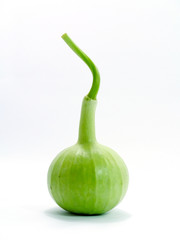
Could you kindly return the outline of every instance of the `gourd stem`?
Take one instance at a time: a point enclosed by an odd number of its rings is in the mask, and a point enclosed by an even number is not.
[[[95,100],[99,89],[100,81],[100,76],[99,72],[97,68],[90,58],[73,42],[69,36],[66,33],[61,36],[62,38],[73,51],[87,64],[91,71],[93,76],[93,81],[92,86],[87,96],[90,98]]]

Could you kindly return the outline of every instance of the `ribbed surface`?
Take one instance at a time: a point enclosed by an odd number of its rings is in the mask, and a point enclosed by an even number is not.
[[[113,208],[123,197],[127,189],[128,183],[128,174],[126,166],[120,157],[112,150],[104,146],[98,144],[94,145],[79,145],[77,144],[65,150],[57,156],[50,167],[48,176],[49,188],[52,195],[58,205],[69,211],[81,214],[99,214],[107,211]]]

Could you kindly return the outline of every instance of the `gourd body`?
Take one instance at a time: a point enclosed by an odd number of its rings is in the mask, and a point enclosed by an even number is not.
[[[123,161],[117,153],[111,149],[97,143],[91,144],[88,143],[84,144],[78,144],[78,143],[73,146],[62,151],[54,160],[50,166],[48,173],[48,187],[50,193],[58,205],[64,209],[77,214],[101,214],[111,209],[119,203],[125,195],[128,185],[128,171]]]

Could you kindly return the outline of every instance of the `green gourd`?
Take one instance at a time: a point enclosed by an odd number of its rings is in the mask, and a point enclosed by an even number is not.
[[[89,215],[105,213],[117,205],[123,198],[127,190],[129,180],[127,167],[119,155],[111,149],[97,142],[95,134],[95,111],[97,103],[96,97],[98,92],[100,81],[100,76],[97,68],[88,56],[81,50],[74,43],[66,33],[61,37],[75,53],[87,64],[91,71],[93,76],[93,83],[90,92],[83,98],[79,129],[79,137],[76,144],[64,150],[57,155],[51,164],[48,171],[48,188],[51,195],[57,204],[62,208],[73,213]]]

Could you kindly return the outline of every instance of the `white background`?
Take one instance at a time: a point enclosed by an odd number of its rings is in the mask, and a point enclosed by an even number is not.
[[[180,209],[179,205],[180,201],[179,187],[180,179],[180,28],[180,2],[173,0],[125,0],[90,0],[33,0],[29,1],[19,0],[1,0],[0,5],[0,240],[19,239],[113,239],[180,239],[179,225]],[[92,81],[91,73],[87,67],[69,48],[60,37],[65,32],[91,57],[98,67],[101,75],[101,80],[96,117],[96,126],[97,138],[99,142],[113,148],[121,155],[128,167],[130,176],[130,182],[128,192],[124,199],[115,209],[104,215],[88,217],[71,215],[60,209],[51,198],[47,190],[46,179],[48,167],[57,153],[76,142],[77,136],[82,98],[89,92]]]

